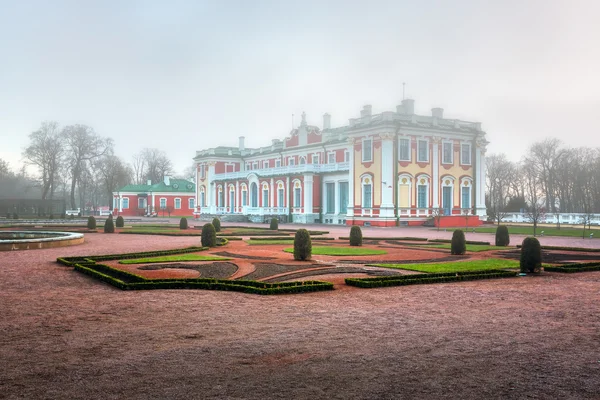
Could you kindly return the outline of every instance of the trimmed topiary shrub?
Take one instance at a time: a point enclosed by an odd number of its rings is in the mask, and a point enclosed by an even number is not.
[[[124,218],[122,216],[118,216],[116,220],[116,226],[117,228],[121,228],[124,227]]]
[[[104,227],[104,233],[114,233],[115,229],[114,222],[112,216],[109,216],[105,222]]]
[[[312,252],[312,244],[309,232],[305,229],[298,229],[295,235],[294,242],[294,259],[302,261],[306,260],[310,260]]]
[[[278,230],[278,222],[279,222],[277,218],[272,218],[270,222],[270,230]]]
[[[54,219],[54,215],[52,214],[50,214],[48,218],[50,219]]]
[[[510,242],[510,239],[508,229],[505,225],[499,225],[496,230],[495,241],[495,245],[498,246],[508,246]]]
[[[219,219],[215,217],[212,222],[212,224],[215,230],[215,232],[220,232],[221,230],[221,226],[220,221]]]
[[[541,251],[541,247],[539,242],[537,238],[532,237],[528,237],[523,240],[521,249],[520,262],[520,271],[524,273],[528,272],[532,273],[539,272],[541,269],[542,260]]]
[[[14,213],[13,215],[13,219],[19,219],[19,217],[17,213]]]
[[[187,218],[183,217],[180,220],[179,226],[181,230],[183,230],[188,229],[188,222]]]
[[[201,236],[201,245],[204,247],[214,247],[217,245],[216,230],[213,224],[209,223],[208,223],[203,226]]]
[[[462,229],[458,229],[453,232],[451,243],[451,255],[464,255],[466,252],[466,242],[464,233]]]
[[[362,232],[360,226],[354,224],[351,228],[349,238],[350,246],[362,246]]]
[[[96,229],[97,225],[96,222],[96,218],[95,220],[94,216],[89,216],[87,222],[87,228],[90,229]]]

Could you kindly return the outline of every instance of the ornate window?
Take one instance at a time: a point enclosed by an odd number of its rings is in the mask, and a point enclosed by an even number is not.
[[[298,179],[293,182],[294,190],[294,207],[301,207],[302,203],[302,190],[301,183]]]
[[[373,208],[373,184],[371,175],[366,175],[361,178],[362,194],[362,207],[368,209]]]
[[[174,208],[177,209],[181,209],[181,198],[175,198],[174,201]]]
[[[372,139],[363,139],[362,142],[362,162],[372,162],[373,160],[373,152]]]
[[[442,163],[445,164],[453,164],[453,143],[450,141],[446,142],[445,140],[442,144]]]
[[[471,145],[468,143],[462,143],[461,146],[461,164],[464,165],[471,165]]]
[[[421,139],[417,141],[417,161],[420,162],[428,162],[429,160],[428,155],[429,157],[429,144],[428,140],[425,140]]]
[[[400,138],[399,141],[399,160],[402,161],[411,161],[410,146],[410,138]]]
[[[429,208],[429,177],[425,175],[419,175],[416,180],[416,192],[417,208],[421,209],[425,209]]]

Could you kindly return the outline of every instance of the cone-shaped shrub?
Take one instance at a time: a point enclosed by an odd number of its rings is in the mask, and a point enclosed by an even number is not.
[[[116,226],[117,228],[121,228],[124,227],[124,218],[122,216],[118,216],[116,220]]]
[[[203,226],[201,236],[201,243],[203,247],[215,247],[217,242],[216,237],[216,232],[215,228],[212,223],[208,223],[204,225]]]
[[[180,220],[179,226],[181,230],[183,230],[188,229],[188,222],[187,218],[183,217]]]
[[[272,218],[270,222],[270,230],[278,230],[278,219],[276,218]]]
[[[96,229],[97,225],[96,223],[96,219],[93,216],[89,216],[87,222],[87,228],[90,229]]]
[[[537,238],[532,237],[528,237],[523,240],[521,249],[520,262],[520,271],[524,273],[528,272],[532,273],[540,271],[542,262],[541,249],[540,243]]]
[[[351,246],[362,246],[362,233],[361,228],[357,225],[353,225],[351,228],[349,237],[350,245]]]
[[[114,233],[115,229],[114,222],[112,216],[109,216],[105,222],[104,227],[104,233]]]
[[[219,219],[215,217],[212,222],[212,224],[215,230],[215,232],[220,232],[221,230],[221,226],[220,221]]]
[[[451,243],[451,255],[462,255],[466,253],[466,242],[464,233],[462,229],[458,229],[453,232]]]
[[[495,245],[498,246],[508,246],[510,242],[510,239],[508,229],[505,225],[499,225],[496,230],[495,241]]]
[[[310,260],[312,252],[312,245],[310,236],[309,232],[305,229],[300,229],[295,233],[294,246],[294,259],[302,261],[306,260]]]

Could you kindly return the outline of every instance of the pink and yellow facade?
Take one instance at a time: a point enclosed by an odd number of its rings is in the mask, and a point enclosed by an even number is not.
[[[365,106],[359,118],[350,119],[348,125],[331,129],[329,114],[323,116],[323,129],[308,125],[304,113],[300,126],[283,140],[273,140],[271,146],[247,150],[242,136],[238,147],[220,147],[199,151],[194,159],[197,166],[196,215],[242,215],[253,221],[262,221],[275,216],[290,222],[381,226],[420,225],[433,216],[443,213],[447,225],[457,218],[464,226],[465,217],[471,216],[469,225],[477,224],[486,218],[484,198],[485,166],[485,134],[478,123],[443,118],[443,109],[434,108],[431,116],[414,115],[414,100],[405,100],[395,110],[373,115],[370,106]]]

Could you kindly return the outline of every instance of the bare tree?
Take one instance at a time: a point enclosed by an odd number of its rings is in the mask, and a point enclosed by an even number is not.
[[[134,183],[138,185],[145,184],[146,174],[146,164],[143,152],[141,152],[134,155],[133,158],[132,167],[133,171]]]
[[[112,140],[107,138],[103,138],[97,135],[92,128],[85,125],[72,125],[64,128],[62,134],[63,140],[65,141],[66,153],[65,159],[68,167],[71,181],[70,196],[70,202],[71,208],[76,208],[75,195],[75,190],[85,168],[86,164],[112,151]]]
[[[440,228],[441,220],[444,214],[443,208],[441,207],[437,207],[439,208],[432,208],[431,211],[431,215],[433,218],[438,231],[440,230]]]
[[[30,143],[23,152],[23,156],[26,165],[32,165],[37,167],[40,177],[42,192],[42,200],[48,199],[52,199],[58,182],[61,165],[61,159],[64,153],[64,146],[62,142],[58,123],[53,121],[48,122],[43,122],[38,130],[29,135]]]
[[[115,155],[106,155],[96,160],[94,164],[101,177],[102,182],[101,186],[103,194],[110,207],[112,208],[112,201],[113,195],[112,193],[120,187],[124,186],[131,182],[132,176],[133,174],[131,168]]]
[[[529,150],[530,157],[530,161],[536,164],[538,171],[538,179],[541,186],[541,190],[545,199],[545,207],[550,212],[556,212],[556,199],[557,193],[556,189],[557,181],[557,171],[560,164],[561,158],[567,154],[566,150],[562,148],[562,143],[557,138],[552,138],[533,144]]]
[[[14,175],[11,170],[9,164],[5,160],[1,159],[0,160],[0,179],[2,179],[13,176]]]
[[[154,148],[145,148],[139,153],[133,156],[133,170],[137,184],[144,184],[148,180],[154,183],[162,181],[165,176],[173,174],[173,169],[172,162],[169,160],[164,151]]]
[[[528,207],[525,213],[526,218],[533,224],[533,235],[536,236],[537,226],[545,218],[545,211],[542,200],[540,202],[540,194],[542,186],[538,168],[535,163],[525,159],[522,166],[521,171],[524,175],[524,179],[526,186],[526,192]]]
[[[514,175],[516,169],[513,163],[506,159],[504,154],[493,154],[486,158],[487,174],[486,184],[488,193],[489,206],[488,210],[499,225],[505,215],[505,210],[507,202],[510,196],[510,187],[511,183],[514,179]]]

